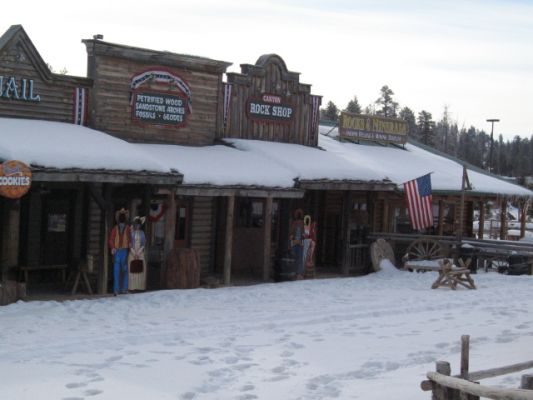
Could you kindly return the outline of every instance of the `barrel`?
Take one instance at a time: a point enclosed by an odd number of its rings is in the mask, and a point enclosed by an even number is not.
[[[199,259],[196,250],[188,248],[176,248],[166,257],[166,264],[162,274],[162,287],[168,289],[187,289],[198,288],[200,285],[200,274]]]

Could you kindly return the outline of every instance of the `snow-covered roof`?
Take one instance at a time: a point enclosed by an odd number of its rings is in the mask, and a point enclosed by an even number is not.
[[[145,171],[161,173],[171,173],[170,167],[132,144],[102,132],[74,124],[38,120],[7,118],[0,118],[0,160],[16,159],[32,166],[48,168],[96,170],[100,169],[132,171]]]
[[[431,172],[432,190],[446,192],[456,192],[461,190],[463,168],[462,164],[454,160],[423,148],[413,143],[406,143],[405,148],[378,146],[336,141],[337,129],[320,125],[319,146],[347,161],[355,168],[363,167],[370,169],[383,178],[387,178],[400,187],[403,183]],[[509,196],[533,196],[533,192],[518,185],[513,184],[493,175],[475,169],[467,165],[467,170],[472,189],[468,194],[499,194]]]
[[[311,147],[294,144],[237,139],[224,139],[237,148],[268,160],[268,164],[276,164],[282,166],[291,172],[293,177],[302,180],[356,181],[375,182],[380,182],[385,180],[383,175],[362,164],[355,168],[352,163],[334,153]]]
[[[294,175],[292,171],[265,158],[255,153],[244,151],[224,145],[216,145],[199,147],[153,144],[137,144],[135,145],[167,165],[171,168],[179,170],[184,175],[183,184],[194,185],[239,186],[252,186],[286,188],[294,187]]]

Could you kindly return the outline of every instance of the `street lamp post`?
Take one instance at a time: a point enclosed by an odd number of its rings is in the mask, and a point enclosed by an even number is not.
[[[494,124],[495,122],[499,122],[501,120],[497,119],[488,119],[485,121],[490,122],[491,122],[492,125],[491,130],[491,141],[489,159],[489,172],[492,172],[493,162],[493,152],[494,142],[493,138]]]

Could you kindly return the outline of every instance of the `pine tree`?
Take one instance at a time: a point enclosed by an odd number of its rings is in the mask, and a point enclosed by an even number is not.
[[[414,112],[409,108],[407,107],[403,107],[399,114],[399,118],[400,118],[406,121],[408,125],[408,136],[413,138],[417,138],[417,128],[415,116]]]
[[[434,146],[434,128],[435,124],[432,119],[432,115],[428,112],[423,110],[424,111],[419,112],[418,119],[418,134],[422,143],[429,146]]]
[[[321,109],[321,116],[322,118],[330,121],[336,122],[338,121],[339,111],[338,107],[331,101],[329,101],[325,109]]]
[[[344,111],[355,114],[361,114],[362,112],[361,107],[358,101],[357,96],[353,96],[355,97],[351,100],[349,102],[345,110]]]
[[[374,103],[381,108],[375,112],[377,113],[375,114],[387,117],[396,117],[397,113],[398,103],[394,101],[392,97],[395,93],[386,85],[381,88],[381,96]]]

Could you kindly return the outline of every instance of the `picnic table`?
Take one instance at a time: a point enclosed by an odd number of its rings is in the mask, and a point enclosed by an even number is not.
[[[470,259],[463,261],[460,257],[457,262],[461,265],[458,267],[452,264],[452,262],[448,259],[425,260],[407,261],[404,266],[405,269],[420,272],[433,271],[438,273],[438,278],[433,283],[431,287],[432,289],[436,289],[440,287],[448,287],[455,291],[458,285],[460,285],[468,289],[476,289],[475,283],[470,275],[469,265],[471,261]]]

